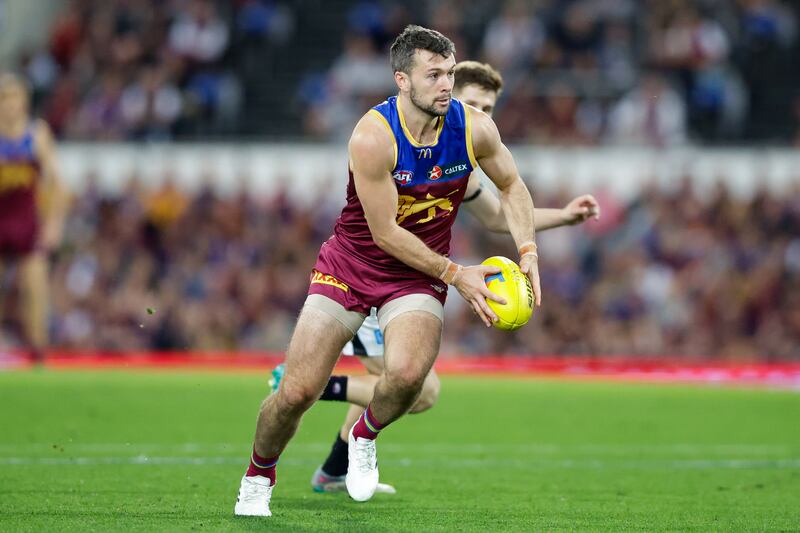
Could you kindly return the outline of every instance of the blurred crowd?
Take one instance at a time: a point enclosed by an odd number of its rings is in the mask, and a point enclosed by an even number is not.
[[[327,73],[308,77],[306,131],[320,137],[346,137],[356,117],[396,88],[386,66],[387,46],[406,23],[415,22],[438,29],[455,41],[458,59],[476,59],[488,62],[502,72],[508,87],[499,104],[496,119],[505,139],[543,144],[645,143],[661,147],[692,141],[729,141],[746,139],[785,142],[800,134],[800,79],[795,65],[800,53],[797,37],[797,2],[774,0],[508,0],[504,2],[447,0],[426,2],[424,8],[367,0],[356,3],[349,13],[342,53]]]
[[[205,137],[237,133],[237,124],[242,112],[244,93],[243,82],[231,57],[231,48],[249,37],[269,36],[274,31],[280,31],[279,11],[258,0],[239,0],[235,2],[215,2],[211,0],[112,0],[73,0],[64,4],[50,29],[46,46],[22,53],[19,68],[31,82],[36,114],[47,120],[60,138],[83,140],[164,140],[176,137]]]
[[[328,1],[237,0],[233,2],[206,0],[71,0],[51,27],[47,46],[24,53],[19,65],[35,87],[37,111],[66,139],[126,139],[203,138],[222,135],[305,136],[317,139],[340,139],[348,135],[362,112],[397,91],[386,58],[388,45],[408,22],[436,28],[455,40],[458,59],[486,60],[501,71],[507,83],[496,117],[506,140],[544,144],[645,143],[662,147],[691,141],[724,142],[756,141],[800,144],[800,46],[797,33],[798,0],[342,0]]]
[[[698,358],[717,357],[744,360],[759,358],[800,358],[800,188],[779,196],[763,191],[748,200],[737,199],[722,185],[700,196],[687,181],[673,192],[650,187],[625,204],[599,191],[604,216],[598,221],[539,233],[544,300],[529,325],[513,333],[485,329],[454,290],[447,301],[443,353],[672,355]],[[158,191],[146,191],[134,177],[121,196],[102,195],[94,185],[74,202],[63,245],[54,257],[51,332],[54,347],[81,350],[284,350],[308,287],[308,276],[321,243],[329,236],[339,209],[329,188],[320,187],[315,200],[302,207],[281,190],[262,198],[244,193],[221,196],[208,187],[192,195],[181,191],[168,178]],[[467,214],[461,214],[455,227],[452,255],[459,262],[476,263],[490,255],[515,256],[511,238],[487,233]],[[537,206],[562,207],[571,197],[571,191],[535,196]],[[0,328],[0,344],[13,342],[13,328],[6,312],[6,329]]]

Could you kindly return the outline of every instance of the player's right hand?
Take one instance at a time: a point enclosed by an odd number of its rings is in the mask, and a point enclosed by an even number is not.
[[[573,225],[582,223],[591,218],[599,221],[600,215],[600,206],[596,199],[590,194],[586,194],[575,198],[568,203],[562,210],[564,221],[569,225]]]
[[[473,310],[484,323],[487,327],[491,327],[492,323],[497,321],[498,317],[491,309],[486,302],[486,297],[501,304],[505,304],[507,300],[488,290],[485,280],[486,276],[501,272],[501,268],[494,266],[476,265],[462,268],[458,273],[452,283],[464,299],[472,306]]]
[[[520,260],[519,264],[521,272],[527,276],[530,280],[534,298],[534,306],[541,306],[541,285],[538,267],[538,256],[535,254],[525,254]]]

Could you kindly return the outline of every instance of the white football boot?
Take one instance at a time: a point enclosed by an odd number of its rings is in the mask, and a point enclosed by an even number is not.
[[[354,438],[352,427],[349,432],[348,455],[349,462],[345,482],[348,493],[355,500],[361,502],[369,500],[375,494],[379,481],[379,472],[377,464],[376,444],[374,440],[359,438]]]
[[[241,481],[240,489],[234,511],[235,516],[259,516],[270,517],[271,513],[269,506],[273,486],[270,485],[270,479],[262,476],[244,476]]]
[[[337,476],[331,476],[325,473],[322,467],[318,467],[314,473],[311,480],[312,491],[319,493],[331,493],[346,492],[345,475]],[[397,492],[394,486],[379,482],[374,493],[395,494]]]

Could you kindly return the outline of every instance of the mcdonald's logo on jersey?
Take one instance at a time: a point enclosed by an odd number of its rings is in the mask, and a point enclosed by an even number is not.
[[[424,158],[428,159],[432,158],[432,152],[431,148],[420,148],[422,149],[418,149],[418,160],[420,160]]]

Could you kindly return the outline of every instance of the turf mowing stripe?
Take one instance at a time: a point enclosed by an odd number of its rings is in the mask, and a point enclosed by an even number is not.
[[[580,459],[562,459],[553,461],[500,459],[443,459],[429,460],[395,459],[381,460],[382,464],[393,466],[412,467],[445,466],[449,468],[471,468],[502,467],[529,470],[556,469],[671,469],[694,470],[719,469],[800,469],[800,458],[772,460],[710,459],[674,460],[638,460],[608,461],[582,458]],[[0,465],[7,466],[83,466],[116,465],[158,466],[171,465],[211,466],[222,465],[245,465],[246,461],[239,457],[193,457],[135,456],[133,457],[85,457],[63,458],[11,457],[0,458]],[[281,460],[282,464],[297,466],[313,466],[318,464],[317,460],[294,459]]]
[[[700,445],[680,443],[670,444],[597,444],[589,443],[570,445],[561,445],[540,443],[522,444],[488,443],[484,444],[461,444],[455,447],[450,443],[429,443],[411,444],[381,443],[380,449],[389,452],[403,452],[407,451],[424,452],[471,453],[490,453],[494,452],[551,454],[572,453],[606,453],[611,454],[650,453],[662,453],[669,452],[682,455],[693,454],[750,454],[759,455],[774,454],[785,455],[793,452],[791,446],[726,443]],[[0,444],[0,454],[36,451],[55,452],[62,448],[70,452],[126,452],[159,451],[186,452],[230,451],[231,453],[247,455],[250,445],[241,443],[189,443],[175,444],[143,443],[69,443],[61,445],[44,443]],[[327,451],[330,447],[327,443],[292,443],[291,450],[307,452]]]

